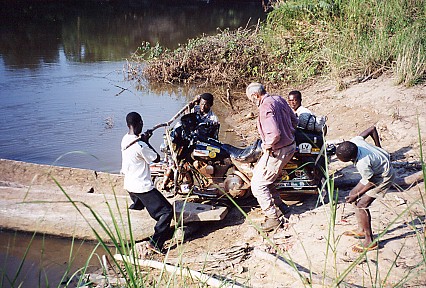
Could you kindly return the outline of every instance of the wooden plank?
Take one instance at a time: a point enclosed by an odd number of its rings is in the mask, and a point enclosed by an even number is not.
[[[183,221],[187,223],[189,222],[212,221],[219,221],[224,219],[228,212],[228,208],[221,206],[214,206],[210,205],[191,202],[187,202],[183,200],[176,200],[173,204],[176,215],[176,220],[183,214]]]

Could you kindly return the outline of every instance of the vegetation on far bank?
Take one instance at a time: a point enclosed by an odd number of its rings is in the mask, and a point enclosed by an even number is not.
[[[360,81],[379,76],[385,71],[392,71],[400,85],[412,86],[426,79],[426,1],[422,0],[409,1],[399,0],[377,1],[365,1],[334,0],[320,1],[298,0],[294,1],[278,1],[264,23],[260,23],[255,27],[241,28],[235,31],[224,30],[213,36],[192,39],[173,51],[164,48],[157,44],[145,43],[135,52],[128,64],[128,77],[136,80],[144,78],[155,82],[178,83],[232,87],[244,87],[249,81],[260,81],[264,83],[279,86],[291,83],[301,83],[319,76],[327,77],[343,85],[346,77]]]

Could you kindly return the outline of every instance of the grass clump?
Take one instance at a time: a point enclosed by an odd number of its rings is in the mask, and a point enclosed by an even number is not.
[[[265,22],[252,28],[241,28],[235,31],[222,30],[217,35],[193,39],[173,51],[145,43],[132,57],[128,66],[128,74],[130,79],[140,79],[144,77],[151,81],[171,83],[190,83],[234,87],[241,87],[251,81],[260,81],[266,84],[282,85],[292,83],[300,83],[319,76],[326,76],[339,81],[349,76],[355,77],[361,82],[380,75],[385,71],[393,71],[399,84],[410,86],[425,80],[426,71],[426,4],[424,0],[410,1],[397,0],[381,1],[359,1],[337,0],[319,1],[297,0],[295,1],[278,1]]]

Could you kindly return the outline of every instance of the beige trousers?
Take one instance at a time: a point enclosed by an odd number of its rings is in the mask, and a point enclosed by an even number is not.
[[[273,218],[277,217],[277,208],[282,202],[278,191],[275,190],[273,183],[277,178],[279,176],[282,169],[290,160],[295,152],[296,144],[293,144],[270,153],[274,155],[271,155],[265,151],[254,168],[251,183],[252,194],[257,200],[266,217]]]

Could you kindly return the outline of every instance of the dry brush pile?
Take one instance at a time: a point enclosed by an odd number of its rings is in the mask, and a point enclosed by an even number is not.
[[[278,61],[268,52],[262,39],[259,35],[257,28],[252,30],[245,28],[241,28],[234,31],[224,30],[216,35],[192,39],[186,44],[173,51],[165,50],[157,45],[153,47],[147,44],[133,54],[127,66],[127,74],[129,79],[138,80],[146,79],[150,81],[172,83],[196,84],[200,86],[211,85],[226,87],[245,87],[247,82],[253,80],[262,81],[266,83],[283,78],[286,71],[274,72],[275,65]]]

